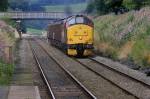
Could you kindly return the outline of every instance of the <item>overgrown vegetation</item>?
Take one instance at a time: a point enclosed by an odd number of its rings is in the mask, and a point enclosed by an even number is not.
[[[1,32],[0,30],[0,42],[3,42],[3,45],[7,45],[8,46],[9,45],[10,46],[14,45],[15,41],[15,32],[14,34],[15,30],[11,27],[12,26],[6,25],[2,27],[0,27]]]
[[[105,14],[111,12],[115,12],[115,14],[127,12],[127,11],[131,10],[135,9],[133,10],[138,10],[143,7],[148,6],[150,5],[150,0],[92,0],[89,4],[87,8],[87,12],[90,13],[95,12],[102,15],[103,14]]]
[[[98,17],[94,20],[95,26],[95,47],[98,52],[105,56],[110,57],[116,60],[133,60],[134,63],[139,65],[142,66],[149,66],[150,64],[150,20],[150,8],[148,7],[146,8],[144,8],[139,11],[132,11],[128,13],[120,15],[115,15],[111,14]]]
[[[10,18],[6,16],[5,18],[0,18],[0,20],[2,20],[8,24],[9,25],[13,27],[14,29],[16,27],[16,23],[15,20],[11,20]]]
[[[0,11],[7,11],[8,5],[8,0],[1,0],[0,3]]]
[[[14,45],[16,40],[15,35],[14,31],[15,33],[15,31],[12,26],[9,26],[14,24],[14,22],[9,20],[10,19],[5,18],[5,20],[3,17],[3,20],[0,20],[0,46],[12,46]],[[5,49],[2,49],[0,54],[2,59],[1,58],[0,61],[0,85],[8,85],[11,79],[14,67],[13,64],[8,64],[8,62],[3,60],[2,62],[3,57],[4,58],[7,58],[4,56],[7,56],[9,52],[5,50],[5,55],[3,50]],[[11,25],[8,25],[9,24]]]
[[[7,64],[1,61],[0,62],[0,85],[8,85],[9,84],[14,70],[14,66],[11,64]]]

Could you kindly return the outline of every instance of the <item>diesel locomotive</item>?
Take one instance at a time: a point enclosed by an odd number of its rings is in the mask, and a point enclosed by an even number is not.
[[[47,32],[47,36],[48,40],[51,44],[52,45],[58,47],[64,51],[67,55],[74,56],[88,56],[92,54],[93,47],[94,35],[94,25],[91,19],[90,20],[87,16],[81,15],[74,15],[62,20],[58,21],[53,24],[48,25]]]

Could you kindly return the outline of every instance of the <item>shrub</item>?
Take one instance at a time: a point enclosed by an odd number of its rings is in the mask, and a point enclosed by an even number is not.
[[[109,57],[113,59],[122,59],[126,60],[130,59],[134,61],[137,64],[145,66],[149,66],[147,65],[150,64],[150,43],[149,45],[150,39],[150,32],[149,13],[150,9],[147,7],[148,8],[144,8],[139,11],[132,11],[128,13],[121,15],[116,16],[112,14],[101,16],[95,19],[94,18],[95,26],[95,38],[96,36],[95,43],[97,45],[95,45],[97,49],[101,55]]]
[[[8,85],[9,84],[14,70],[14,66],[11,64],[7,64],[1,61],[0,62],[0,85]]]
[[[135,62],[135,63],[146,66],[147,64],[147,57],[150,53],[149,50],[150,52],[150,44],[143,39],[138,39],[140,40],[137,40],[133,47],[132,51],[131,56]]]

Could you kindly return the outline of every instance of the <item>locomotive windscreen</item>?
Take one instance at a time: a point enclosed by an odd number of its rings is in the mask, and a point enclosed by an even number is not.
[[[84,23],[84,17],[76,17],[76,23]]]
[[[85,24],[91,26],[93,26],[93,24],[91,20],[86,17],[82,16],[75,16],[70,18],[69,18],[66,23],[66,27],[68,27],[75,24]]]

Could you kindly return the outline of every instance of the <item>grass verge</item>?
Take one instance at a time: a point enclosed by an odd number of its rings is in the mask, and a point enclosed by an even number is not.
[[[9,85],[9,84],[11,80],[12,75],[14,70],[14,65],[10,64],[7,64],[1,61],[0,62],[0,85]]]
[[[150,23],[150,8],[148,7],[146,8],[144,8],[139,11],[131,11],[131,12],[120,15],[115,15],[111,14],[98,17],[95,20],[94,18],[95,28],[95,47],[97,52],[104,56],[106,56],[112,58],[112,59],[121,61],[122,60],[131,60],[135,63],[134,64],[138,65],[142,67],[150,67]]]

